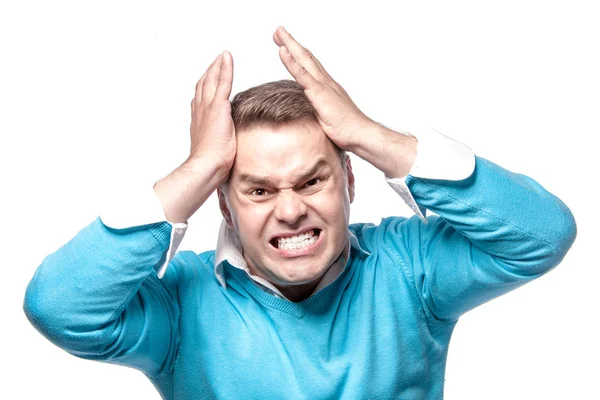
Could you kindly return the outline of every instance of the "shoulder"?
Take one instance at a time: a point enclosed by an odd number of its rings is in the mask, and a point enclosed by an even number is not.
[[[427,216],[428,224],[424,224],[416,215],[409,218],[397,216],[391,216],[382,219],[379,224],[367,223],[355,223],[350,225],[349,229],[354,236],[358,239],[360,246],[371,253],[382,247],[390,246],[395,247],[402,244],[409,246],[409,242],[422,237],[424,230],[430,229],[436,226],[439,222],[439,216]]]
[[[190,250],[178,251],[170,262],[165,275],[165,279],[176,280],[179,285],[198,281],[207,282],[214,277],[214,263],[215,251],[211,250],[200,253],[196,253]]]

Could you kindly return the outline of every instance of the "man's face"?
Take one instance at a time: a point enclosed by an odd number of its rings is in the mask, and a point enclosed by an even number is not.
[[[262,277],[279,287],[317,282],[341,253],[347,243],[350,204],[354,194],[354,180],[349,159],[345,162],[348,168],[345,172],[335,147],[316,122],[295,122],[276,128],[261,126],[237,132],[237,151],[226,194],[220,193],[220,205],[227,222],[237,233],[243,247],[244,257],[252,273]]]

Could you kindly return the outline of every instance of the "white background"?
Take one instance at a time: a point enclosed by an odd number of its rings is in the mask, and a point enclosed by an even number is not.
[[[159,399],[157,392],[141,373],[129,368],[78,359],[51,344],[30,325],[21,308],[26,285],[45,256],[59,248],[93,220],[111,195],[119,195],[132,181],[146,181],[150,185],[180,165],[189,150],[189,106],[195,83],[212,60],[224,49],[231,51],[235,63],[234,93],[263,82],[291,78],[280,61],[271,33],[281,24],[305,46],[309,48],[368,116],[396,130],[415,117],[469,146],[480,156],[533,178],[571,207],[578,224],[578,238],[561,265],[540,279],[466,314],[458,323],[449,348],[445,391],[446,399],[600,399],[598,327],[598,219],[596,208],[600,98],[600,16],[592,1],[413,2],[368,0],[356,4],[325,1],[254,2],[96,1],[3,1],[0,7],[0,152],[2,228],[1,355],[4,368],[0,398],[126,399]],[[385,183],[381,173],[353,156],[358,189],[351,222],[376,222],[388,215],[411,216],[411,212]],[[188,232],[180,248],[200,252],[214,248],[220,217],[214,195],[190,220]]]

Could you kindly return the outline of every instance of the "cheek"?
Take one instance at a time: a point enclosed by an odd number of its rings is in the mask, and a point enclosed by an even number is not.
[[[247,241],[256,241],[265,228],[267,223],[271,208],[268,204],[238,204],[236,208],[235,217],[233,217],[236,230],[242,239],[247,239]]]
[[[338,224],[342,225],[346,224],[349,216],[349,199],[347,195],[347,191],[344,189],[336,189],[338,190],[324,191],[313,199],[311,199],[311,208],[323,219],[330,225],[334,225]]]

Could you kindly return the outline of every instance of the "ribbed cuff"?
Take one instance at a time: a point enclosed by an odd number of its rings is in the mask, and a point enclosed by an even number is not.
[[[150,231],[160,244],[164,244],[165,247],[168,247],[170,242],[172,227],[170,223],[166,222],[162,222],[156,223],[150,225]]]

